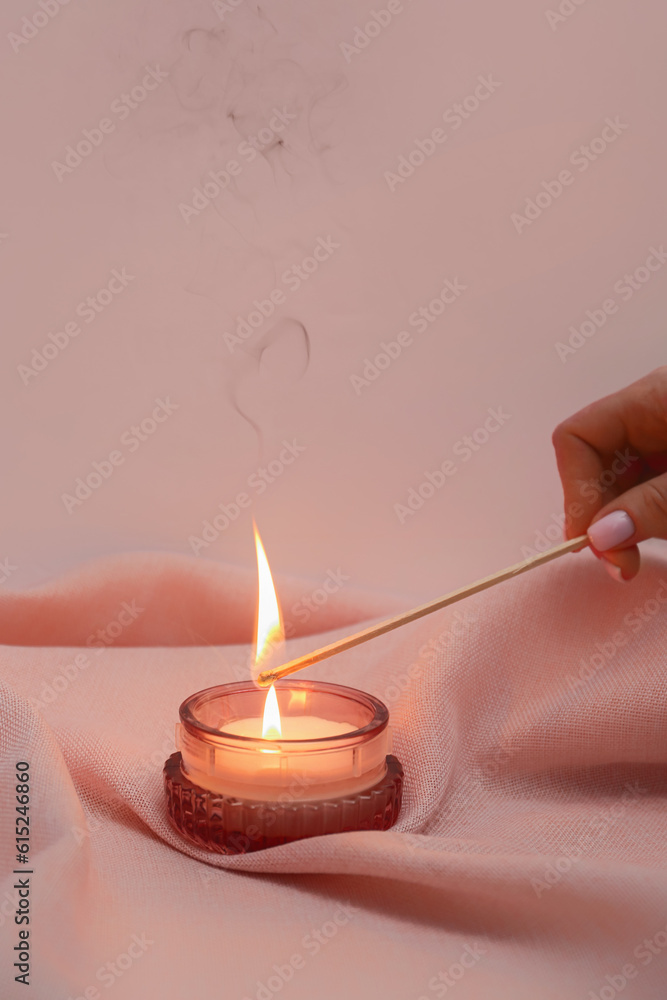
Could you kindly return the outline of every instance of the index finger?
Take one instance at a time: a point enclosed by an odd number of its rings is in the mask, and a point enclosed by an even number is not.
[[[599,510],[635,483],[642,473],[642,457],[664,451],[667,447],[667,367],[663,367],[616,393],[607,396],[583,408],[558,426],[552,438],[564,493],[567,538],[584,533]]]

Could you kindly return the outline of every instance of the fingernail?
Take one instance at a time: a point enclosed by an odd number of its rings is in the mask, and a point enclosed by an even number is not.
[[[607,515],[589,527],[588,535],[595,548],[599,551],[603,552],[618,546],[631,537],[635,532],[635,526],[630,516],[624,510],[617,510]]]
[[[602,559],[605,568],[611,577],[617,582],[625,582],[624,578],[621,571],[620,567],[610,562],[606,559]]]

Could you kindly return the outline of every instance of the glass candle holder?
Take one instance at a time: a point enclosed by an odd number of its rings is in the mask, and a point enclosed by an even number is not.
[[[275,685],[283,735],[267,738],[260,736],[266,691],[250,681],[217,686],[198,692],[182,702],[176,740],[178,749],[165,763],[164,776],[169,818],[178,832],[200,847],[226,854],[244,853],[316,835],[366,829],[386,830],[396,822],[401,806],[403,769],[392,753],[388,708],[376,698],[356,689],[328,683],[293,680]]]

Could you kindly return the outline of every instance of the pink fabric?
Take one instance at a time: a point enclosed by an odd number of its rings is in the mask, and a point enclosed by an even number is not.
[[[612,582],[590,554],[582,552],[533,572],[309,670],[307,675],[359,686],[385,699],[391,711],[395,750],[407,771],[403,812],[394,831],[333,835],[241,857],[218,857],[190,847],[173,832],[166,819],[161,773],[182,698],[200,688],[239,678],[246,665],[255,592],[254,575],[184,558],[135,556],[98,563],[32,593],[5,594],[0,606],[3,812],[1,912],[2,998],[116,997],[125,1000],[201,998],[319,1000],[347,997],[413,1000],[453,995],[459,1000],[613,997],[659,1000],[667,982],[666,833],[667,674],[665,656],[667,562],[652,554],[637,581],[624,587]],[[31,764],[31,946],[34,951],[30,991],[13,982],[12,955],[18,929],[13,922],[13,762],[24,759]],[[302,630],[329,629],[328,635],[298,636],[288,644],[290,657],[347,631],[352,621],[396,611],[395,602],[334,594]],[[85,649],[88,634],[117,620],[122,602],[144,609],[107,650]],[[312,587],[278,581],[284,607]],[[71,668],[82,646],[88,663]]]

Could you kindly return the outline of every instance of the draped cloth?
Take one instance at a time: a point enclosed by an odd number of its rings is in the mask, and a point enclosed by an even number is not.
[[[197,690],[247,676],[256,595],[254,574],[194,559],[153,553],[100,560],[32,591],[4,593],[0,601],[0,675],[2,818],[0,911],[3,998],[119,998],[293,1000],[378,997],[399,1000],[453,996],[458,1000],[580,998],[659,1000],[667,982],[667,660],[665,646],[667,563],[653,550],[634,583],[615,585],[587,551],[557,561],[308,669],[304,675],[359,687],[383,699],[390,709],[394,752],[405,768],[404,803],[398,822],[391,831],[348,833],[310,839],[242,856],[222,856],[199,850],[180,838],[166,820],[162,764],[172,751],[179,703]],[[290,658],[400,609],[396,600],[338,589],[319,604],[298,602],[313,586],[279,578],[278,591],[293,626],[285,655]],[[30,992],[15,980],[17,883],[30,870]],[[30,865],[17,862],[14,837],[16,769],[19,760],[30,764]]]

